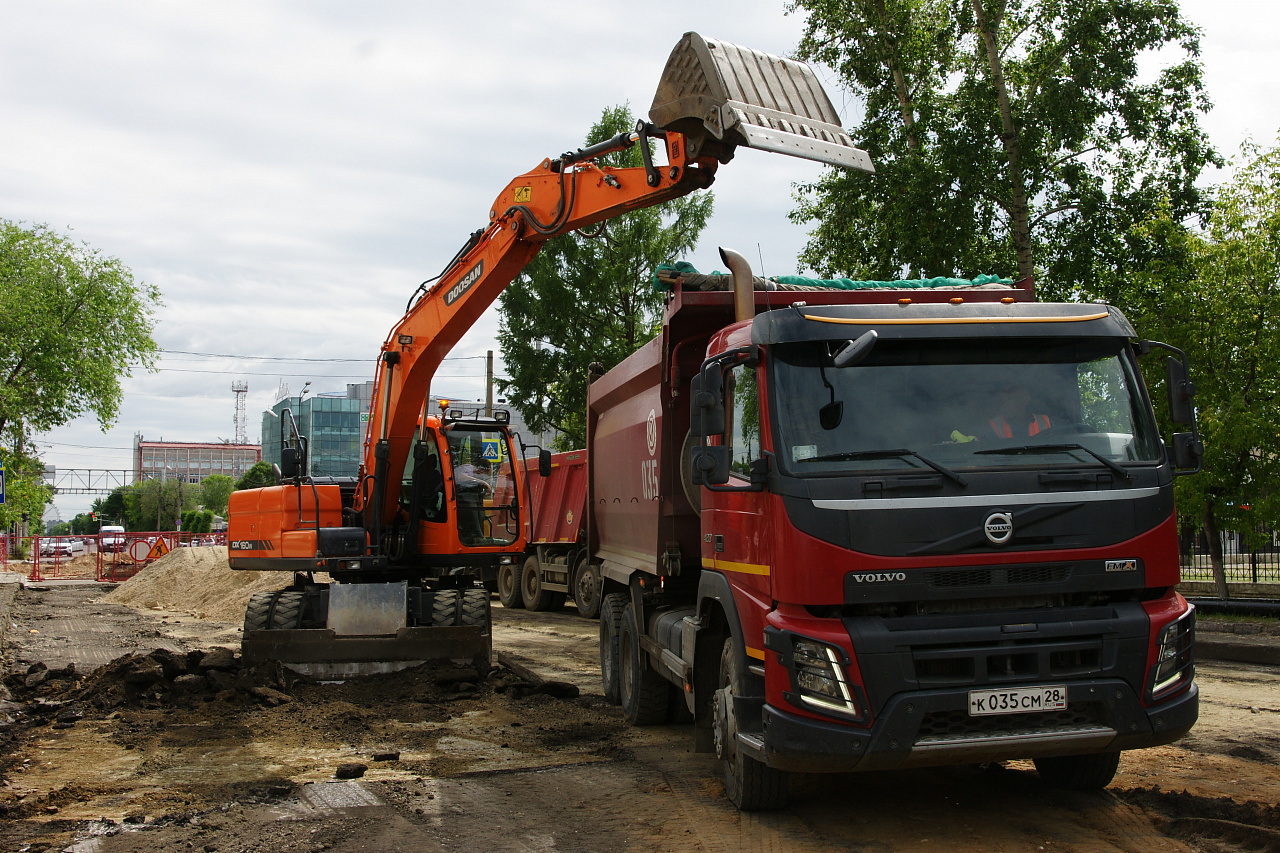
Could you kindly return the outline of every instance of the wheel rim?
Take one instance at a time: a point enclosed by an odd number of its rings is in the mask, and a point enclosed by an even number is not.
[[[592,609],[597,602],[599,586],[598,578],[596,576],[597,569],[588,563],[579,573],[577,586],[578,600],[585,609]]]
[[[625,709],[629,698],[634,690],[631,654],[630,634],[624,627],[620,639],[619,659],[620,677],[620,698]]]
[[[527,602],[531,602],[536,599],[540,591],[540,584],[536,568],[537,567],[527,568],[523,571],[522,586],[522,590],[524,597]]]
[[[503,565],[499,573],[499,590],[501,597],[505,600],[510,600],[513,596],[516,585],[513,566],[507,564]]]

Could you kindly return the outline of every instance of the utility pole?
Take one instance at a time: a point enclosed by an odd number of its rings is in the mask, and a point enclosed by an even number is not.
[[[491,350],[487,351],[486,364],[486,392],[485,417],[493,417],[493,384],[494,380],[493,367],[493,360],[494,352]]]

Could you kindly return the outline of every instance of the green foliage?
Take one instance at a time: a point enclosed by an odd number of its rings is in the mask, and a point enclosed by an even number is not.
[[[663,298],[650,281],[658,264],[679,259],[692,250],[711,213],[713,201],[710,193],[701,193],[607,220],[605,233],[595,239],[576,233],[551,239],[500,297],[501,322],[498,340],[510,378],[496,381],[533,431],[558,430],[557,449],[580,447],[585,443],[587,366],[596,360],[609,369],[656,335]],[[588,146],[633,128],[635,121],[627,105],[606,109],[585,140]],[[623,167],[642,165],[642,154],[638,146],[600,158],[604,166]]]
[[[42,225],[27,227],[0,219],[0,438],[7,444],[32,432],[42,432],[91,411],[105,430],[115,421],[122,399],[120,380],[138,366],[153,369],[159,348],[152,338],[154,308],[161,302],[156,288],[134,281],[132,273],[118,260],[73,242]]]
[[[101,522],[92,518],[91,514],[87,513],[80,513],[75,516],[70,523],[70,530],[73,535],[96,535],[99,531]]]
[[[214,514],[208,510],[187,510],[182,513],[182,533],[202,534],[211,532]]]
[[[800,187],[793,222],[818,222],[800,259],[823,274],[867,278],[985,273],[1036,275],[1054,296],[1112,295],[1134,263],[1144,262],[1131,227],[1151,215],[1165,199],[1175,219],[1201,210],[1203,201],[1194,183],[1205,163],[1218,161],[1197,121],[1209,105],[1202,88],[1197,29],[1182,19],[1173,0],[796,0],[789,7],[808,14],[799,55],[834,67],[844,84],[868,104],[861,122],[850,135],[872,155],[876,176],[830,170],[818,182]],[[1149,82],[1138,71],[1158,55],[1167,65]]]
[[[1280,474],[1280,338],[1280,148],[1265,150],[1245,145],[1246,162],[1229,185],[1220,188],[1204,233],[1186,230],[1174,212],[1166,208],[1135,232],[1155,260],[1136,276],[1125,295],[1129,313],[1146,336],[1174,344],[1187,352],[1196,388],[1199,427],[1205,446],[1204,472],[1177,480],[1179,512],[1195,516],[1210,528],[1238,530],[1248,535],[1258,523],[1280,528],[1280,494],[1275,487]],[[1158,414],[1166,416],[1164,358],[1157,350],[1143,365]]]
[[[119,487],[113,490],[105,499],[96,499],[91,506],[92,511],[98,515],[97,526],[104,524],[120,524],[131,530],[147,529],[143,527],[139,527],[136,523],[130,524],[127,517],[128,511],[125,496],[130,487]],[[96,526],[94,532],[98,531]]]
[[[49,530],[48,535],[55,536],[66,536],[72,533],[70,522],[61,522],[52,526]]]
[[[204,478],[201,482],[201,492],[200,503],[214,514],[222,515],[226,514],[229,495],[236,488],[233,479],[227,475],[215,474]]]
[[[258,488],[277,485],[277,481],[271,464],[263,461],[259,461],[247,471],[235,484],[235,490]]]
[[[32,530],[38,529],[45,505],[52,501],[52,489],[43,482],[43,464],[35,457],[0,448],[0,463],[4,466],[6,502],[0,505],[0,531],[10,531],[11,525],[21,522],[26,514]]]

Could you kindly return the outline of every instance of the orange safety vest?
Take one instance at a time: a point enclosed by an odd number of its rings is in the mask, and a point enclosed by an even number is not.
[[[1046,415],[1033,414],[1033,419],[1028,426],[1028,436],[1035,436],[1041,431],[1051,428],[1050,419]],[[1001,416],[997,416],[989,421],[992,428],[998,437],[1007,438],[1013,438],[1013,433],[1007,421]]]

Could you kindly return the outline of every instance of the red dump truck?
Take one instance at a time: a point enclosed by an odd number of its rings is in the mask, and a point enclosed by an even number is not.
[[[586,545],[572,559],[598,565],[601,576],[600,651],[604,690],[634,725],[692,716],[696,748],[723,758],[728,796],[741,809],[775,808],[786,802],[789,771],[846,771],[1031,758],[1048,782],[1072,788],[1102,787],[1112,779],[1121,751],[1171,742],[1190,729],[1199,711],[1193,664],[1194,610],[1175,590],[1179,575],[1173,478],[1199,469],[1201,453],[1185,356],[1167,345],[1141,340],[1118,309],[1106,305],[1037,303],[1031,283],[843,290],[755,280],[741,255],[724,252],[734,277],[682,275],[673,279],[660,335],[589,386]],[[1166,349],[1170,420],[1192,427],[1163,442],[1138,361],[1153,349]]]
[[[572,597],[580,613],[589,618],[598,617],[600,601],[600,577],[598,564],[590,560],[586,547],[587,454],[583,449],[550,455],[550,471],[545,477],[531,467],[522,472],[526,479],[530,510],[525,519],[525,537],[528,549],[522,562],[500,566],[497,583],[499,599],[505,608],[522,607],[537,611],[563,608],[567,598]]]

